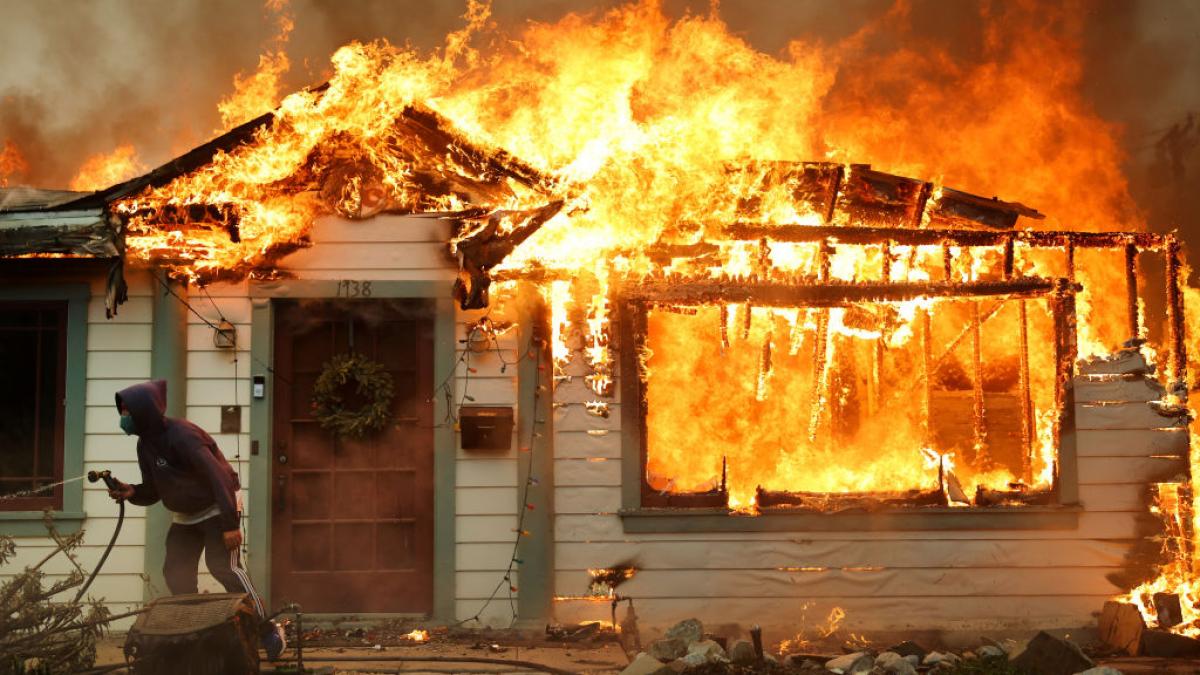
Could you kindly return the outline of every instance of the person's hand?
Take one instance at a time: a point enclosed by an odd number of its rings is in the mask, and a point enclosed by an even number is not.
[[[226,548],[231,551],[238,549],[242,543],[242,534],[240,530],[234,530],[223,532],[223,538]]]
[[[108,490],[109,496],[115,501],[129,500],[128,499],[134,496],[134,489],[131,485],[118,481],[118,489],[112,489]]]

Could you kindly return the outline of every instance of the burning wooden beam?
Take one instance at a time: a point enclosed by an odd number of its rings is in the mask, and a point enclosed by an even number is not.
[[[1184,299],[1180,289],[1182,275],[1181,246],[1175,235],[1168,235],[1166,247],[1166,295],[1169,332],[1171,377],[1173,383],[1187,383],[1187,363]]]
[[[944,282],[842,282],[835,280],[820,284],[767,281],[750,278],[687,279],[651,276],[641,280],[625,282],[620,293],[628,299],[664,304],[693,305],[720,303],[751,303],[757,306],[788,307],[832,307],[865,302],[896,302],[925,297],[964,298],[997,296],[1034,297],[1050,294],[1068,281],[1039,278],[1025,278],[1006,281]]]
[[[1128,242],[1124,247],[1124,263],[1126,280],[1127,304],[1127,322],[1130,339],[1135,340],[1140,337],[1137,279],[1137,258],[1138,250],[1137,246]]]
[[[725,227],[724,234],[734,240],[757,241],[765,237],[777,242],[818,242],[828,239],[839,243],[856,244],[878,244],[883,241],[912,246],[949,244],[959,246],[1004,246],[1009,240],[1031,246],[1059,248],[1073,246],[1088,248],[1116,248],[1132,244],[1143,250],[1161,251],[1167,244],[1167,235],[1145,232],[1093,232],[1024,230],[1003,232],[986,230],[920,229],[856,226],[836,226],[824,225],[735,223]]]
[[[863,222],[880,227],[920,227],[926,203],[932,190],[932,184],[916,179],[884,173],[870,169],[869,165],[852,164],[838,199],[837,209],[849,215],[853,222]]]
[[[988,199],[950,188],[942,188],[940,195],[928,209],[929,224],[944,225],[955,227],[972,227],[981,225],[1002,230],[1014,227],[1019,216],[1040,219],[1045,218],[1041,213],[1020,203],[1002,201],[995,197]]]

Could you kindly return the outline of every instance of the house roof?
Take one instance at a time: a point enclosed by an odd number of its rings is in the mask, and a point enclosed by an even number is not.
[[[26,186],[0,187],[0,213],[19,211],[39,211],[53,209],[77,200],[93,193],[74,191],[45,189]]]

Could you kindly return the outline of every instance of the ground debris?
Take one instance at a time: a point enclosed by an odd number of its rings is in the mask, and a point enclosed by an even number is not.
[[[1095,665],[1076,644],[1065,639],[1056,637],[1042,630],[1029,643],[1025,650],[1012,661],[1012,665],[1022,671],[1026,671],[1035,675],[1072,675],[1091,668]]]
[[[1119,653],[1135,656],[1140,654],[1143,634],[1146,630],[1146,625],[1139,609],[1133,604],[1114,601],[1106,601],[1103,607],[1099,621],[1099,637],[1103,644]]]

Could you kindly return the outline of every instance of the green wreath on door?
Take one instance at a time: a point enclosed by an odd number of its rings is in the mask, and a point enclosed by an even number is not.
[[[335,356],[325,363],[314,385],[312,401],[313,414],[320,426],[336,436],[360,439],[380,431],[391,421],[394,396],[393,379],[382,364],[355,351]],[[355,408],[349,407],[354,402],[351,398],[362,399],[362,404]]]

